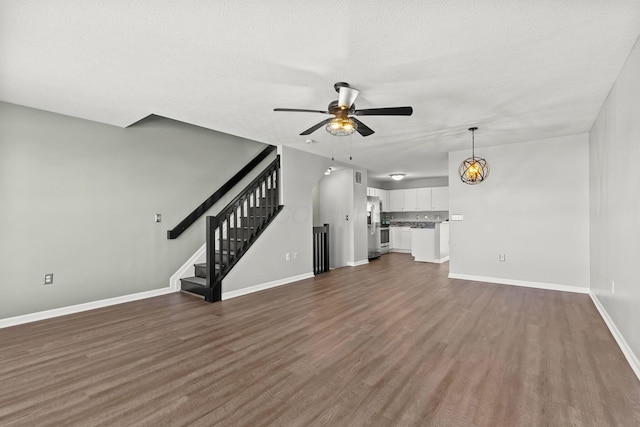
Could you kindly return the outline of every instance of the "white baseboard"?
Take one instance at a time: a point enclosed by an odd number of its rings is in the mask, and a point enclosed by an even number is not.
[[[425,260],[415,259],[415,257],[414,256],[414,260],[418,262],[423,262],[438,263],[440,264],[449,261],[449,256],[439,259],[429,259]]]
[[[313,272],[310,272],[295,276],[293,276],[265,283],[246,288],[241,289],[233,291],[223,292],[222,295],[222,300],[225,300],[272,288],[298,281],[314,277]],[[223,290],[224,288],[224,280],[223,282]]]
[[[23,315],[2,319],[0,319],[0,328],[8,327],[62,316],[109,306],[168,294],[176,292],[175,290],[169,287],[127,295],[121,296],[85,303],[64,307]]]
[[[449,273],[448,277],[451,279],[458,279],[491,283],[527,287],[540,289],[560,291],[587,294],[589,293],[589,289],[585,287],[555,284],[542,282],[535,282],[500,278],[481,276]]]
[[[195,271],[194,264],[201,262],[206,262],[206,242],[198,250],[170,277],[169,284],[170,288],[178,292],[181,288],[180,283],[180,278],[188,277],[195,275]]]
[[[351,262],[347,262],[346,265],[352,267],[354,267],[368,264],[370,262],[367,260],[361,260],[359,261]]]
[[[411,249],[390,249],[390,252],[397,253],[411,253]]]
[[[640,380],[640,361],[628,344],[620,332],[602,304],[594,293],[590,291],[589,294],[594,304],[617,343],[638,379]]]

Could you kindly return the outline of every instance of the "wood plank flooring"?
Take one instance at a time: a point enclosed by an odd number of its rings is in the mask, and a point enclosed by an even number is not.
[[[211,305],[189,295],[178,293],[0,330],[0,426],[131,426],[138,425],[161,426],[317,426],[640,426],[640,385],[588,296],[584,295],[447,279],[448,265],[415,263],[408,254],[389,254],[364,266],[339,269],[297,283]]]

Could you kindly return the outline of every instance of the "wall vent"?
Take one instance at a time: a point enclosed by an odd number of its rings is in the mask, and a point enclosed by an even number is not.
[[[354,170],[354,182],[357,184],[362,184],[362,171]]]

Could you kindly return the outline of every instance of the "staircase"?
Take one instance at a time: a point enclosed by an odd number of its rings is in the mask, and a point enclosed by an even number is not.
[[[202,264],[195,264],[195,277],[181,278],[181,290],[204,296],[206,301],[213,302],[221,300],[222,292],[221,285],[223,279],[256,240],[282,209],[279,197],[279,182],[280,158],[278,155],[275,160],[239,194],[216,216],[207,216],[207,262]]]

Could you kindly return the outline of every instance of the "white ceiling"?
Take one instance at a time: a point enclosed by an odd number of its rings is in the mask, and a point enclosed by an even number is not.
[[[640,0],[541,0],[535,1],[463,0],[403,1],[325,0],[321,1],[263,0],[173,1],[1,0],[0,5],[0,100],[124,127],[152,113],[271,144],[284,144],[344,161],[352,155],[354,164],[370,169],[370,176],[384,177],[393,172],[405,172],[408,179],[446,175],[447,151],[470,148],[469,126],[477,126],[476,147],[493,145],[587,132],[640,32]],[[297,134],[326,118],[322,114],[272,112],[275,107],[323,109],[337,97],[332,84],[344,80],[361,91],[356,103],[358,109],[412,105],[415,113],[410,117],[359,117],[377,133],[371,136],[332,137],[321,128],[308,138]],[[316,143],[304,143],[311,137]]]

